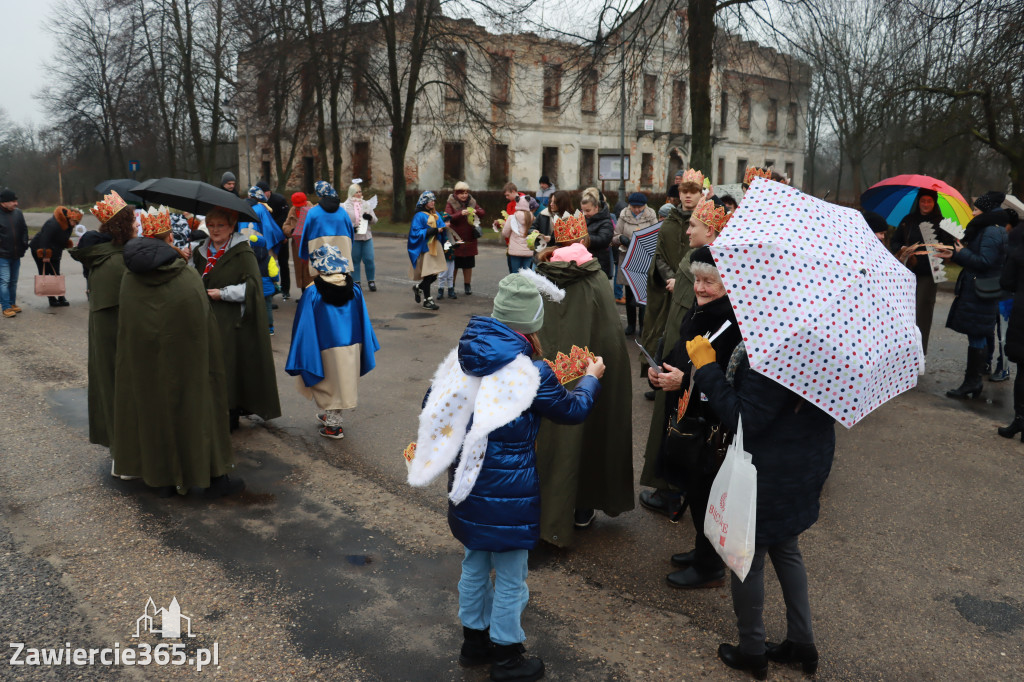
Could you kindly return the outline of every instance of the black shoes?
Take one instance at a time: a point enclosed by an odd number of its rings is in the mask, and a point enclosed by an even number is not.
[[[465,295],[472,295],[472,289],[470,284],[465,284],[464,287],[464,291]]]
[[[682,589],[691,589],[714,588],[724,586],[726,579],[725,569],[721,568],[711,571],[701,571],[692,565],[684,569],[668,574],[666,580],[671,587]]]
[[[207,499],[217,499],[237,494],[245,490],[245,484],[242,478],[231,479],[226,475],[222,475],[211,479],[210,487],[205,490],[204,495]]]
[[[378,291],[376,286],[375,281],[369,279],[368,284],[369,291],[374,292]]]
[[[577,528],[586,528],[590,526],[596,517],[596,511],[593,509],[576,509],[574,513],[574,526]]]
[[[651,401],[655,400],[655,392],[654,390],[650,390],[644,393],[644,398],[649,401]]]
[[[790,665],[797,664],[801,666],[802,672],[808,675],[815,675],[818,665],[818,653],[814,644],[800,644],[784,640],[781,644],[766,643],[766,654],[768,659],[777,663]]]
[[[628,336],[632,336],[636,333],[635,325],[628,325],[625,329],[625,335]]]
[[[680,568],[686,568],[692,566],[696,559],[697,553],[695,549],[688,552],[675,554],[671,556],[670,560],[672,564]]]
[[[481,630],[473,629],[463,626],[464,640],[460,651],[459,662],[462,666],[469,667],[494,663],[495,659],[496,648],[489,638],[489,629]]]
[[[421,303],[422,291],[416,284],[412,287],[414,294],[416,303]]]
[[[435,303],[433,297],[427,297],[423,302],[423,308],[431,310],[439,310],[439,306]]]
[[[448,287],[447,291],[447,295],[449,299],[457,299],[457,295],[455,291],[454,287]]]
[[[643,490],[639,495],[639,500],[642,506],[652,511],[671,517],[677,512],[681,505],[681,498],[679,494],[663,490]]]
[[[1007,427],[999,427],[997,431],[999,435],[1005,438],[1013,438],[1018,433],[1024,432],[1024,415],[1016,414],[1012,422]],[[1024,442],[1024,433],[1022,433],[1022,442]]]
[[[525,649],[520,643],[511,645],[494,645],[495,653],[495,661],[491,668],[490,679],[496,682],[532,682],[544,676],[544,663],[539,657],[525,657]]]
[[[749,672],[755,679],[766,680],[768,669],[768,655],[762,654],[757,656],[745,654],[740,651],[738,646],[722,643],[718,649],[718,657],[729,667],[738,670]]]

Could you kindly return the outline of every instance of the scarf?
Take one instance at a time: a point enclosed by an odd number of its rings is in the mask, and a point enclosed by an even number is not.
[[[225,252],[230,241],[230,238],[226,243],[215,252],[217,253],[212,253],[212,243],[211,241],[207,247],[207,261],[202,276],[205,277],[215,265],[220,257],[222,257]]]

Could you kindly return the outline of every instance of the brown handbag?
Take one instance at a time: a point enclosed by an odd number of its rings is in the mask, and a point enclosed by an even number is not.
[[[44,274],[35,276],[34,285],[34,291],[37,296],[60,297],[66,295],[66,288],[65,277],[56,273],[50,262],[52,254],[52,250],[48,249],[44,250],[41,249],[36,252],[42,258]],[[48,266],[54,274],[46,274]]]

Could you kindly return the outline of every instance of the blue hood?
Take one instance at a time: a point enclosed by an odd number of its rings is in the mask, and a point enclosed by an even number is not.
[[[461,368],[466,374],[479,377],[490,375],[504,367],[519,355],[532,356],[532,347],[527,339],[504,324],[491,317],[473,316],[459,342],[458,355]]]

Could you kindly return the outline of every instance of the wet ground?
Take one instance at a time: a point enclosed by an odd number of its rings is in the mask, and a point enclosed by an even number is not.
[[[366,294],[381,345],[377,369],[362,379],[359,409],[346,414],[344,440],[319,438],[312,405],[292,390],[292,379],[279,372],[284,417],[267,424],[246,420],[233,438],[247,494],[214,504],[193,496],[160,500],[137,483],[111,479],[105,449],[86,443],[86,306],[78,264],[65,258],[72,307],[52,309],[31,295],[31,261],[23,263],[20,302],[27,312],[0,324],[0,459],[0,633],[11,642],[34,642],[33,646],[108,646],[128,640],[149,596],[161,607],[175,597],[192,620],[193,647],[219,645],[220,663],[200,673],[228,679],[483,680],[486,670],[461,670],[456,661],[460,636],[455,589],[462,550],[447,530],[442,482],[423,490],[407,487],[401,449],[414,438],[418,406],[436,365],[457,339],[470,314],[487,314],[505,263],[500,250],[481,253],[471,296],[443,302],[435,314],[414,306],[403,241],[377,238],[379,292]],[[809,570],[822,679],[1024,679],[1024,588],[1016,570],[1024,558],[1021,495],[1024,444],[995,437],[995,425],[1009,416],[1010,382],[987,384],[983,400],[955,402],[942,394],[958,382],[966,347],[963,337],[940,329],[950,297],[940,292],[927,374],[919,386],[839,435],[836,463],[824,493],[820,522],[800,538]],[[675,525],[640,508],[614,519],[602,516],[567,549],[540,548],[531,555],[531,600],[523,618],[530,650],[546,659],[549,680],[743,679],[715,659],[717,643],[736,639],[728,588],[680,594],[665,585],[669,554],[691,547],[690,521]],[[635,379],[632,415],[623,413],[622,427],[632,429],[638,473],[651,409]],[[95,679],[94,669],[3,666],[2,679]],[[785,636],[784,608],[770,569],[765,617],[770,638]],[[197,676],[183,667],[99,669],[104,675],[159,679]],[[293,302],[280,302],[273,347],[280,370],[286,358]],[[773,666],[772,679],[797,679],[800,674]]]

